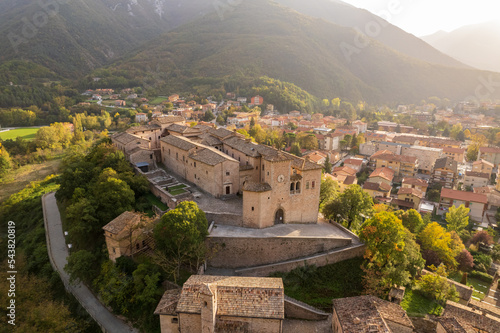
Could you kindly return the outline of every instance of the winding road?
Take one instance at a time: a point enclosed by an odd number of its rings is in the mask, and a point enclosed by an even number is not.
[[[51,263],[54,269],[57,270],[67,290],[72,293],[91,316],[105,332],[114,333],[125,333],[129,332],[138,333],[139,331],[131,327],[111,313],[95,296],[83,283],[76,283],[70,284],[69,280],[69,276],[64,270],[69,254],[63,233],[62,224],[54,192],[43,195],[42,200],[48,252]]]

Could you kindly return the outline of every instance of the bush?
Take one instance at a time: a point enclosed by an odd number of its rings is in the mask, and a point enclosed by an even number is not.
[[[468,277],[478,279],[484,282],[491,283],[493,282],[493,277],[490,275],[486,273],[474,270],[468,274]]]
[[[474,266],[478,271],[487,272],[491,266],[493,261],[491,257],[489,255],[483,254],[475,254],[477,255],[473,255],[474,261]]]

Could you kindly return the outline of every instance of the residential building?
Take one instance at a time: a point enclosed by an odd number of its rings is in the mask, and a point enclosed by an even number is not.
[[[344,192],[347,188],[349,186],[355,184],[357,184],[357,179],[355,176],[339,175],[335,176],[330,174],[325,174],[324,176],[333,180],[337,182],[339,186],[340,192]]]
[[[420,189],[413,188],[409,188],[401,187],[397,193],[397,197],[399,201],[403,201],[407,203],[411,203],[413,209],[419,210],[420,205],[421,201],[424,197],[425,193],[419,190]]]
[[[466,171],[463,185],[466,187],[474,188],[475,187],[483,187],[487,186],[489,182],[490,176],[486,173],[471,171]]]
[[[376,154],[372,155],[371,159],[376,161],[376,168],[387,167],[395,171],[395,177],[413,177],[417,173],[418,165],[418,160],[415,156],[396,155],[393,153],[383,153],[381,154]]]
[[[378,184],[382,183],[386,183],[387,185],[392,186],[392,182],[394,178],[395,172],[394,170],[384,167],[380,168],[378,168],[373,171],[370,175],[368,181],[372,183],[376,183]]]
[[[285,315],[284,289],[281,278],[232,277],[203,275],[192,275],[184,284],[181,292],[177,291],[168,291],[164,294],[154,313],[160,316],[161,333],[236,332],[260,332],[279,333],[283,332],[283,323]]]
[[[168,97],[169,102],[174,103],[172,102],[177,102],[179,99],[179,95],[177,94],[173,94]]]
[[[264,103],[264,99],[260,96],[258,95],[251,98],[251,105],[262,105]]]
[[[358,133],[365,133],[367,130],[367,126],[368,124],[361,121],[362,120],[357,120],[352,123],[352,125],[357,128],[358,128]]]
[[[135,122],[140,123],[140,122],[144,122],[148,121],[148,118],[146,113],[137,113],[135,116]]]
[[[414,327],[412,322],[400,305],[380,299],[370,295],[365,296],[361,296],[338,299],[333,299],[333,312],[332,323],[333,333],[359,333],[363,332],[378,333],[410,333],[414,332]]]
[[[328,151],[339,150],[340,148],[340,142],[344,136],[341,134],[330,133],[324,136],[324,149]]]
[[[349,158],[345,160],[344,161],[344,166],[349,167],[356,171],[356,173],[361,171],[363,164],[363,160],[361,159],[353,158]]]
[[[480,147],[479,149],[478,156],[478,160],[482,159],[494,164],[497,167],[500,163],[500,148],[498,147]]]
[[[402,147],[401,155],[413,156],[418,159],[418,170],[425,174],[431,174],[436,160],[443,156],[443,150],[440,148],[434,148],[418,146],[412,146],[408,147]]]
[[[332,175],[336,176],[340,175],[351,176],[355,176],[357,172],[353,169],[349,167],[345,166],[341,167],[337,167],[332,170]]]
[[[462,148],[456,148],[444,147],[443,150],[443,154],[454,159],[458,163],[464,163],[465,159],[465,157],[466,149]]]
[[[126,101],[122,100],[115,100],[115,106],[122,107],[126,106]]]
[[[383,182],[379,183],[371,183],[373,182],[366,181],[363,185],[363,190],[370,195],[374,199],[378,197],[389,198],[392,187],[392,186],[387,184]]]
[[[409,178],[404,178],[402,181],[402,187],[405,188],[410,188],[417,189],[425,194],[429,185],[427,181],[417,178],[411,178],[407,177]]]
[[[473,172],[486,173],[487,173],[490,178],[492,173],[493,173],[494,165],[494,164],[485,160],[481,159],[478,160],[473,162],[472,169]]]
[[[456,183],[458,176],[458,166],[457,162],[453,159],[449,157],[444,157],[436,160],[431,178],[431,182],[441,184],[445,188],[453,189]]]
[[[310,160],[310,161],[322,166],[324,166],[325,163],[327,158],[327,155],[319,151],[314,151],[302,157],[307,158]]]
[[[387,134],[385,133],[379,133],[371,131],[366,131],[368,132],[364,133],[365,139],[366,142],[373,141],[386,141],[387,137]]]
[[[484,214],[487,208],[487,196],[483,194],[461,191],[451,189],[442,187],[441,194],[438,212],[439,215],[444,215],[448,211],[449,207],[453,206],[458,207],[463,204],[466,207],[471,209],[469,215],[471,219],[475,221],[482,222],[483,220]]]

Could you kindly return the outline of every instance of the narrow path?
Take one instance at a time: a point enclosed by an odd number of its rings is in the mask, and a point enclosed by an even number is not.
[[[69,275],[64,271],[64,267],[67,263],[67,258],[69,254],[65,241],[62,228],[62,224],[54,192],[43,195],[42,200],[48,252],[51,263],[54,269],[58,271],[67,290],[72,293],[91,316],[105,332],[114,333],[122,333],[131,332],[138,333],[138,330],[132,328],[123,321],[111,313],[95,296],[84,284],[80,283],[71,285],[69,282]]]

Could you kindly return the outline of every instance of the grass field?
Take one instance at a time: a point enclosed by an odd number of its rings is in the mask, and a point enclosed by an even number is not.
[[[163,103],[161,102],[168,101],[168,97],[163,97],[159,96],[161,97],[157,97],[149,102],[151,103],[149,104],[156,105]]]
[[[173,186],[168,188],[168,192],[172,195],[174,196],[185,193],[186,191],[183,189],[187,186],[183,184],[181,184],[179,185]]]
[[[423,316],[427,314],[440,315],[444,309],[435,301],[427,298],[421,294],[417,291],[407,289],[403,300],[401,306],[409,315],[416,316]]]
[[[35,138],[35,134],[38,132],[39,128],[20,128],[22,129],[17,129],[5,131],[0,132],[0,138],[3,140],[13,139],[14,140],[18,137],[20,137],[26,140],[32,140]]]
[[[40,164],[25,165],[7,175],[5,179],[0,182],[0,202],[21,190],[32,181],[43,180],[47,175],[56,174],[63,158],[57,158],[59,159],[50,160]]]
[[[467,277],[467,285],[469,286],[473,286],[474,288],[473,295],[472,295],[476,300],[480,300],[484,299],[484,298],[488,292],[489,288],[489,283],[480,280],[476,278],[471,277]],[[462,273],[453,273],[455,274],[450,274],[449,278],[455,281],[460,283],[462,278]]]

